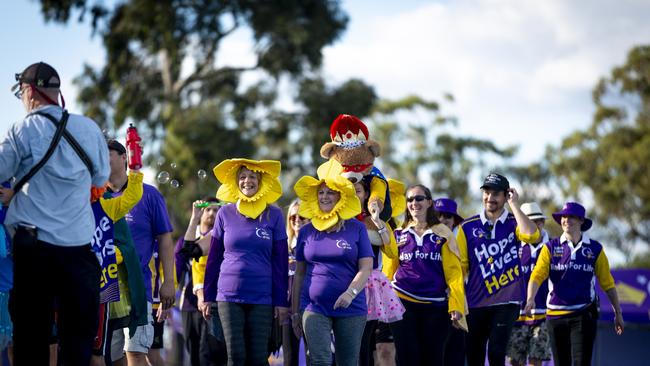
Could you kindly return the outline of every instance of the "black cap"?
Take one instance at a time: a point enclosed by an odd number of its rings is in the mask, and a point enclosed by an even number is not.
[[[499,191],[507,191],[510,187],[507,178],[499,174],[495,173],[491,173],[485,177],[483,184],[480,188],[483,189],[488,188],[493,189]]]
[[[108,148],[109,150],[113,150],[117,152],[121,155],[125,154],[126,152],[126,148],[121,143],[114,139],[109,139],[107,142]]]
[[[22,83],[31,84],[40,88],[60,88],[60,79],[56,70],[51,66],[43,62],[35,63],[29,66],[21,73],[15,74],[15,78],[18,86]]]

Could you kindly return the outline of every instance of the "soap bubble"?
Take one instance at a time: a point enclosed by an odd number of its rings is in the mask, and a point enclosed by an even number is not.
[[[157,176],[157,181],[161,184],[165,184],[169,182],[170,178],[170,174],[166,171],[161,171]]]
[[[176,169],[177,165],[176,163],[172,162],[170,165],[172,169]]]
[[[207,178],[207,172],[205,170],[201,169],[197,171],[197,175],[199,179],[203,180]]]
[[[181,185],[180,184],[176,179],[174,179],[170,181],[170,186],[173,188],[177,188]]]

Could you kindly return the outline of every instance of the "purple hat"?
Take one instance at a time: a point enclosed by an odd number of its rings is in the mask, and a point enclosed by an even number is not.
[[[457,204],[454,200],[447,198],[439,198],[434,201],[434,208],[436,212],[442,213],[446,213],[454,215],[456,222],[454,223],[458,224],[464,220],[457,212]]]
[[[586,211],[584,207],[580,204],[576,202],[567,202],[564,206],[561,211],[553,213],[552,215],[555,221],[559,224],[561,224],[561,216],[575,216],[584,219],[584,221],[581,226],[581,231],[587,231],[592,225],[592,220],[585,216]]]

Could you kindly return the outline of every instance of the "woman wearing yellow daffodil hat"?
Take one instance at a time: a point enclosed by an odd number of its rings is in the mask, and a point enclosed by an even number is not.
[[[206,268],[204,287],[204,297],[209,309],[210,303],[216,301],[227,347],[228,365],[267,364],[267,344],[274,315],[282,319],[286,318],[288,309],[287,293],[288,287],[288,253],[287,236],[281,208],[270,205],[283,194],[278,177],[280,173],[280,162],[267,160],[230,159],[224,161],[214,168],[214,174],[222,184],[217,193],[217,198],[234,204],[223,206],[217,214],[211,236],[211,241]]]
[[[304,331],[310,354],[310,365],[331,365],[330,332],[334,332],[337,366],[357,366],[360,345],[367,314],[364,288],[372,268],[373,254],[365,225],[353,218],[362,211],[352,183],[340,174],[342,167],[332,159],[318,169],[318,179],[308,176],[302,177],[293,188],[302,202],[299,211],[299,215],[312,220],[299,231],[296,250],[296,271],[294,277],[292,305],[292,324],[297,335]]]

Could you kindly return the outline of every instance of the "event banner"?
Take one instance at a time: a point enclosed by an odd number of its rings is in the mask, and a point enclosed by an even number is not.
[[[650,269],[615,269],[611,271],[615,282],[625,323],[637,323],[650,324]],[[605,293],[597,285],[599,293],[601,314],[601,320],[613,320],[614,314],[611,304]]]

